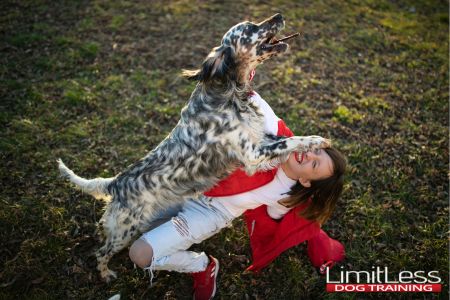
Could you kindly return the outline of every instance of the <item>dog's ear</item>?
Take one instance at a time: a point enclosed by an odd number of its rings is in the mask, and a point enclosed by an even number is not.
[[[223,48],[219,57],[215,62],[215,67],[211,74],[211,78],[215,78],[231,80],[236,81],[236,61],[233,49],[228,46],[222,46]]]
[[[218,79],[219,80],[235,80],[236,78],[235,69],[236,71],[236,62],[235,62],[233,49],[231,47],[222,45],[213,49],[204,61],[200,69],[192,71],[183,71],[182,75],[188,78],[188,79],[206,82],[212,80]]]

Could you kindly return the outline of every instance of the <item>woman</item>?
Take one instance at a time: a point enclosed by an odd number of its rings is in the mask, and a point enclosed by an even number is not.
[[[311,220],[305,223],[313,226],[309,233],[317,233],[320,229],[318,223],[322,223],[330,217],[343,186],[343,174],[345,170],[345,158],[333,147],[312,152],[292,153],[286,162],[280,164],[278,168],[268,172],[263,172],[251,177],[245,176],[241,170],[237,172],[224,182],[198,199],[188,201],[178,215],[171,220],[146,233],[131,246],[129,254],[132,261],[143,269],[176,271],[192,273],[194,278],[194,299],[210,299],[214,296],[216,288],[216,279],[219,267],[218,259],[203,253],[197,253],[186,250],[194,243],[199,243],[213,235],[225,227],[230,226],[233,219],[252,209],[258,214],[262,210],[274,224],[294,207],[302,206],[301,217]],[[255,92],[250,98],[263,111],[265,119],[265,132],[275,135],[293,135],[290,131],[274,113],[270,106]],[[258,268],[274,259],[280,250],[266,252],[259,249],[261,259]],[[264,229],[256,232],[255,237],[263,233]],[[250,228],[251,236],[256,228]],[[246,217],[254,221],[251,214]],[[258,240],[264,241],[264,236]]]

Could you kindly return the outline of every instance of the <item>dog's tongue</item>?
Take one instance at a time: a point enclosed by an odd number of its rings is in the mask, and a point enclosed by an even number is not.
[[[252,81],[254,77],[256,72],[254,68],[250,73],[249,76],[249,81]]]

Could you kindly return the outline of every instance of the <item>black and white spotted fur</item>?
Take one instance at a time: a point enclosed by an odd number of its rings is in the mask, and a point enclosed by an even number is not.
[[[247,99],[251,88],[248,80],[250,71],[267,58],[287,50],[288,45],[283,43],[272,45],[267,42],[284,26],[283,16],[278,14],[258,24],[243,22],[233,27],[225,34],[219,47],[214,48],[205,60],[199,70],[184,72],[190,79],[199,81],[187,105],[182,109],[180,121],[168,136],[153,150],[140,160],[113,178],[99,178],[88,180],[77,176],[59,160],[59,166],[61,173],[86,192],[109,201],[100,222],[101,227],[106,238],[105,243],[97,252],[98,268],[103,278],[108,280],[117,275],[107,267],[109,259],[129,244],[136,235],[148,230],[171,211],[176,211],[186,198],[193,197],[211,188],[241,165],[250,174],[270,167],[274,164],[287,159],[288,154],[294,150],[305,151],[309,149],[328,146],[328,141],[317,136],[282,138],[264,134],[263,116],[259,109]]]

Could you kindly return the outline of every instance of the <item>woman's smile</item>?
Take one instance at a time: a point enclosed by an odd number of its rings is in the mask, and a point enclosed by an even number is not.
[[[295,157],[296,161],[300,164],[303,162],[305,153],[303,152],[301,153],[295,152]]]

